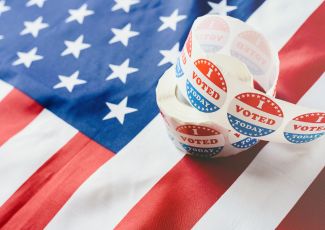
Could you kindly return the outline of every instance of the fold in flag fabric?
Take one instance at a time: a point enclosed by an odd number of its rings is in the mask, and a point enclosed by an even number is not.
[[[252,149],[233,157],[209,161],[192,158],[179,153],[168,138],[155,101],[155,87],[162,73],[175,62],[191,26],[196,17],[209,13],[233,16],[247,22],[261,31],[279,52],[280,62],[280,75],[277,87],[277,97],[292,102],[324,110],[325,66],[325,29],[324,25],[325,5],[321,0],[300,1],[254,0],[189,1],[129,0],[96,1],[88,0],[59,1],[49,0],[0,0],[0,229],[239,229],[323,229],[325,208],[324,141],[300,146],[269,143],[261,143]]]

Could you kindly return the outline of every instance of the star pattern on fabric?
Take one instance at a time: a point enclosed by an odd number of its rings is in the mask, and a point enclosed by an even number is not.
[[[211,2],[209,1],[208,3],[211,8],[212,8],[210,12],[208,13],[211,14],[226,15],[230,12],[237,9],[237,6],[228,6],[227,4],[227,0],[222,0],[218,3]]]
[[[10,75],[1,78],[14,86],[21,89],[40,102],[44,102],[55,113],[88,136],[114,152],[118,152],[142,130],[153,118],[157,112],[156,101],[147,98],[155,94],[155,86],[160,77],[168,67],[179,62],[179,66],[174,66],[173,71],[180,77],[184,77],[184,71],[179,54],[188,31],[196,17],[206,14],[213,8],[209,6],[208,1],[218,3],[223,0],[189,1],[160,1],[130,0],[79,1],[31,0],[0,0],[2,4],[11,8],[0,16],[0,33],[4,40],[0,40],[1,66]],[[244,20],[250,16],[262,4],[249,4],[244,7],[234,1],[229,0],[225,2],[231,6],[238,5],[238,9],[233,11],[239,19]],[[114,108],[120,106],[124,108],[131,108],[132,113],[116,115]],[[221,35],[213,33],[208,39],[222,39]],[[28,52],[34,47],[38,49],[33,53]]]
[[[28,7],[35,5],[39,7],[40,8],[42,8],[46,0],[29,0],[26,4],[27,8]]]
[[[163,59],[159,62],[158,66],[161,66],[168,63],[175,64],[177,60],[177,58],[180,54],[179,47],[179,43],[177,43],[169,50],[160,50],[160,52],[163,56]]]
[[[64,41],[65,44],[67,48],[61,53],[61,56],[65,56],[71,54],[76,58],[78,59],[82,50],[86,49],[91,47],[91,45],[86,43],[83,43],[84,37],[85,36],[81,35],[74,41]]]
[[[132,5],[137,4],[141,1],[138,0],[113,0],[115,1],[115,5],[112,7],[112,11],[116,11],[120,9],[124,10],[127,13],[129,13],[130,9]]]
[[[112,43],[121,42],[126,48],[128,45],[128,40],[133,37],[137,36],[141,33],[134,31],[132,31],[131,28],[131,23],[129,23],[121,29],[113,28],[110,30],[114,33],[114,37],[109,41],[109,44],[114,44]]]
[[[44,29],[50,26],[46,23],[43,23],[43,17],[39,16],[36,20],[32,21],[25,21],[24,24],[25,27],[24,30],[21,31],[20,35],[23,35],[30,34],[34,37],[36,38],[38,35],[40,30]]]
[[[0,40],[3,40],[4,38],[4,36],[2,35],[0,35]]]
[[[173,30],[174,31],[176,31],[177,25],[177,23],[187,18],[187,16],[185,15],[179,15],[179,10],[177,9],[175,10],[174,10],[172,14],[169,16],[168,17],[164,16],[159,17],[159,19],[163,22],[161,26],[158,29],[159,32],[169,28]]]
[[[9,11],[11,9],[10,6],[6,5],[6,1],[5,0],[1,0],[0,3],[0,16],[5,12]]]
[[[129,59],[126,59],[121,65],[117,65],[109,64],[109,68],[113,71],[106,79],[107,80],[111,80],[117,78],[119,78],[125,85],[128,74],[131,74],[138,71],[138,69],[137,68],[129,67]]]
[[[83,24],[85,17],[89,16],[94,14],[94,11],[87,9],[88,5],[87,4],[83,4],[80,8],[76,9],[70,9],[69,12],[70,16],[64,21],[67,23],[74,21],[76,21],[80,24]]]
[[[119,123],[123,125],[126,114],[132,113],[137,111],[137,109],[129,107],[127,107],[127,103],[128,97],[125,97],[120,103],[116,104],[110,103],[111,102],[106,102],[106,104],[110,111],[103,119],[103,120],[107,120],[115,118],[119,121]]]
[[[73,90],[75,86],[80,85],[87,83],[87,81],[80,79],[78,79],[79,75],[79,71],[75,71],[72,75],[68,76],[60,75],[58,77],[60,80],[61,81],[57,84],[53,86],[54,89],[65,88],[71,93]]]
[[[12,65],[16,66],[17,65],[23,64],[25,67],[29,68],[34,61],[38,61],[44,58],[42,57],[44,56],[38,55],[37,54],[38,49],[39,48],[35,47],[30,50],[31,51],[25,52],[17,52],[18,59],[15,61],[14,61]]]

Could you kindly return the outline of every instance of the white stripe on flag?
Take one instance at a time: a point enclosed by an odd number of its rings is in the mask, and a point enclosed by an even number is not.
[[[286,43],[288,39],[287,34],[293,35],[309,16],[324,0],[310,0],[307,2],[305,1],[293,0],[280,1],[276,0],[268,0],[254,13],[255,14],[246,21],[252,25],[262,33],[271,42],[273,46],[276,50],[280,50],[285,43]]]
[[[47,227],[47,229],[75,229],[104,228],[109,229],[114,227],[127,213],[171,167],[179,161],[181,157],[168,138],[166,133],[164,121],[158,116],[150,124],[141,131],[139,135],[135,138],[116,156],[103,166],[82,185],[72,197],[52,220]],[[291,0],[289,1],[281,1],[283,5],[289,4],[298,5],[305,10],[299,15],[294,11],[279,11],[273,8],[262,8],[263,11],[272,11],[267,14],[279,15],[277,16],[284,20],[279,23],[286,23],[286,20],[294,18],[302,23],[316,8],[304,7],[304,3]],[[280,47],[290,38],[300,25],[293,23],[292,29],[283,31],[279,36],[282,36]],[[261,16],[258,9],[249,19],[256,22]],[[274,29],[274,33],[278,33],[277,26],[270,27],[269,35]],[[277,24],[277,18],[271,17],[272,22]],[[277,4],[278,0],[267,0]]]
[[[0,102],[7,94],[11,93],[10,92],[13,88],[12,86],[1,80],[0,81]]]
[[[164,122],[160,116],[158,116],[149,123],[145,129],[141,132],[124,148],[114,157],[93,174],[78,190],[48,225],[46,229],[98,229],[103,228],[108,229],[112,229],[144,194],[170,169],[183,157],[182,153],[178,152],[169,139],[165,127]]]
[[[274,229],[282,220],[321,171],[325,165],[325,153],[321,150],[325,149],[325,141],[323,140],[313,143],[302,145],[281,144],[271,143],[267,144],[239,178],[236,181],[196,225],[194,229],[215,229],[216,226],[221,229]],[[323,76],[304,96],[301,101],[308,104],[317,100],[319,109],[325,110],[325,101],[318,100],[318,96],[323,93],[325,86],[325,79]]]
[[[307,91],[307,92],[304,96],[299,102],[299,105],[305,106],[311,108],[315,108],[322,109],[323,112],[325,109],[325,100],[322,98],[320,99],[319,95],[323,95],[324,94],[325,84],[325,73],[323,73],[317,82],[312,86],[312,90]],[[318,95],[313,92],[319,92],[319,94]]]
[[[46,161],[76,134],[78,131],[47,110],[43,110],[29,125],[0,147],[0,186],[1,190],[0,195],[0,206]]]

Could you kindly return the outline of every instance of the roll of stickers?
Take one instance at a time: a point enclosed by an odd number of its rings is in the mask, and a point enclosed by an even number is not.
[[[157,103],[165,119],[170,135],[177,147],[192,155],[209,157],[224,156],[235,154],[254,145],[260,140],[276,142],[297,144],[309,142],[320,138],[325,132],[325,112],[303,107],[274,98],[274,89],[277,82],[279,63],[278,57],[262,34],[258,32],[240,20],[225,16],[208,15],[198,18],[194,23],[176,65],[167,70],[160,80],[157,89]]]
[[[169,136],[177,148],[186,153],[194,156],[214,158],[215,157],[224,157],[237,154],[253,146],[258,143],[258,139],[245,136],[235,132],[225,129],[220,123],[210,121],[207,115],[198,111],[189,105],[181,95],[177,96],[177,88],[175,76],[173,68],[169,68],[161,78],[157,87],[157,101],[166,124],[167,129]],[[241,75],[241,83],[252,85],[252,80],[249,75]],[[230,57],[221,57],[221,61],[227,60]],[[238,77],[234,73],[226,72],[231,76]],[[241,67],[245,69],[245,66],[240,63],[238,63]],[[241,68],[232,68],[233,72]],[[249,73],[247,69],[245,73]],[[235,62],[239,61],[233,60]]]

